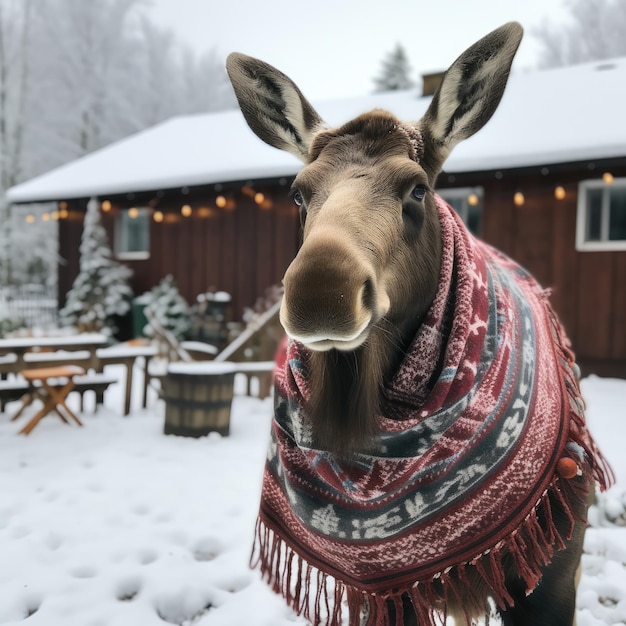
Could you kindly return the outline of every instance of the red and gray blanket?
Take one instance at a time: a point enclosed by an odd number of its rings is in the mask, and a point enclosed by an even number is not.
[[[540,569],[563,544],[550,516],[550,493],[557,497],[573,525],[572,496],[571,481],[556,470],[560,459],[572,458],[581,470],[605,489],[611,481],[610,471],[587,431],[573,357],[568,341],[547,300],[547,295],[527,272],[499,252],[474,238],[451,208],[438,197],[437,201],[443,244],[441,273],[437,295],[402,364],[384,391],[383,414],[378,419],[379,438],[376,447],[346,463],[312,447],[309,424],[302,407],[308,397],[307,348],[291,341],[285,365],[276,372],[275,412],[253,557],[272,586],[314,623],[340,624],[342,603],[348,601],[352,624],[387,624],[387,601],[398,603],[402,593],[411,596],[421,624],[435,624],[432,605],[445,603],[451,577],[463,582],[468,564],[479,570],[498,606],[505,607],[512,601],[503,585],[503,554],[513,555],[516,568],[531,591],[540,579]]]

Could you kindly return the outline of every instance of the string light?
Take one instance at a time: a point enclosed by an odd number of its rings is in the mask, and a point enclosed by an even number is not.
[[[608,185],[612,185],[614,181],[614,177],[612,173],[608,172],[605,172],[602,177],[603,182]]]
[[[67,219],[69,215],[67,208],[61,208],[59,211],[59,218],[62,219]]]
[[[63,201],[60,201],[58,204],[59,209],[62,211],[67,210],[68,205],[67,202]]]
[[[470,193],[467,199],[469,205],[472,206],[477,206],[479,203],[479,198],[477,194],[475,193]]]
[[[566,196],[566,192],[564,187],[562,186],[556,186],[554,190],[554,197],[559,200],[563,200]]]
[[[101,204],[101,208],[103,212],[108,212],[111,210],[112,206],[110,201],[108,200],[104,200]]]
[[[134,207],[133,207],[129,209],[128,214],[129,218],[131,219],[135,219],[138,217],[139,213],[138,209]]]
[[[190,217],[192,214],[192,209],[190,205],[186,204],[181,207],[181,214],[185,217]]]
[[[154,212],[153,217],[154,221],[158,223],[162,222],[164,218],[164,217],[163,213],[160,211],[158,210]]]
[[[25,221],[29,224],[31,224],[35,222],[35,216],[32,214],[28,214],[25,219]]]
[[[257,205],[261,205],[264,203],[265,199],[265,195],[261,192],[257,192],[254,196],[254,200]]]
[[[60,211],[56,210],[55,210],[51,212],[51,218],[56,221],[57,220],[59,219],[60,215]]]
[[[42,221],[47,222],[50,220],[50,215],[48,212],[44,212],[41,217]]]
[[[217,196],[215,201],[216,205],[220,208],[225,208],[227,203],[227,202],[226,198],[222,195],[218,195],[220,196]]]
[[[525,198],[523,193],[518,191],[514,194],[513,199],[515,205],[518,206],[522,206],[525,202]]]

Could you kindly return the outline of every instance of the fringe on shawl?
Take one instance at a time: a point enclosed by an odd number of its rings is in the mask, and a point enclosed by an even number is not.
[[[275,592],[281,594],[296,613],[303,616],[315,626],[341,626],[343,612],[347,607],[350,626],[402,626],[404,612],[408,606],[403,603],[403,597],[409,597],[420,626],[444,626],[450,603],[463,609],[468,626],[474,616],[490,616],[486,597],[476,596],[476,587],[485,587],[498,608],[503,609],[512,606],[514,602],[505,585],[507,572],[513,571],[523,579],[529,593],[535,588],[542,574],[542,568],[548,564],[556,551],[564,549],[576,522],[587,523],[575,513],[576,503],[587,498],[590,481],[575,481],[555,476],[554,480],[519,527],[509,537],[470,561],[449,567],[429,580],[420,581],[379,594],[371,594],[321,571],[302,558],[291,545],[259,518],[257,522],[251,566],[260,568],[261,574]],[[567,530],[564,534],[560,533],[554,520],[552,498],[565,513]],[[468,571],[471,567],[484,585],[476,585],[476,574],[470,578]],[[391,622],[389,607],[394,606],[395,619]]]
[[[553,309],[549,300],[551,290],[544,290],[540,294],[543,300],[553,338],[553,345],[556,357],[559,363],[563,389],[562,394],[564,401],[569,401],[569,423],[568,444],[575,444],[584,450],[585,459],[590,466],[590,475],[602,492],[607,489],[615,482],[615,476],[612,469],[587,430],[584,413],[586,407],[580,388],[580,372],[569,340],[562,325]],[[581,459],[574,458],[578,463]]]

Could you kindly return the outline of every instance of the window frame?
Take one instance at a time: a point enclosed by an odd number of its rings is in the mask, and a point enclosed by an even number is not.
[[[576,250],[582,252],[613,251],[626,251],[626,239],[612,240],[603,237],[608,237],[609,228],[610,204],[608,200],[610,196],[610,190],[617,187],[626,189],[626,178],[614,178],[612,183],[608,184],[601,179],[595,179],[579,181],[578,188],[576,225]],[[603,190],[600,221],[601,240],[597,241],[587,241],[588,208],[587,197],[588,190],[599,189]]]
[[[128,213],[131,208],[124,208],[117,212],[115,218],[115,257],[120,260],[146,260],[150,258],[150,224],[151,210],[147,207],[135,207],[138,211],[138,217],[145,217],[146,221],[146,250],[136,251],[125,251],[121,250],[123,237],[122,231],[124,226],[124,220],[129,220]]]

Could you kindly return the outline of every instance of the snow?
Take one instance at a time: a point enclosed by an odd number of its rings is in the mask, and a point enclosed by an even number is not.
[[[106,336],[100,333],[85,333],[75,334],[67,337],[63,335],[47,337],[16,337],[8,339],[0,339],[0,349],[7,348],[17,348],[54,347],[61,343],[66,346],[72,345],[99,344],[97,343],[106,344],[108,340]]]
[[[124,342],[103,348],[97,349],[96,353],[99,358],[107,359],[108,358],[123,358],[144,356],[156,356],[158,351],[153,345],[134,345]]]
[[[217,347],[211,344],[205,342],[197,341],[190,341],[182,341],[180,345],[185,350],[189,351],[193,351],[203,353],[209,355],[216,355],[219,351]]]
[[[242,372],[250,373],[261,372],[271,372],[275,366],[274,361],[257,361],[253,362],[241,362],[237,363],[237,371]]]
[[[7,390],[22,389],[26,390],[29,386],[27,382],[23,380],[15,380],[17,379],[6,380],[0,379],[0,390]]]
[[[624,156],[626,152],[626,127],[623,123],[624,86],[626,82],[626,58],[547,70],[512,73],[499,109],[484,129],[455,149],[445,166],[448,173],[519,167]],[[174,118],[10,189],[7,197],[14,203],[75,198],[243,180],[292,176],[302,167],[295,157],[266,145],[250,131],[238,110]],[[418,120],[431,101],[410,90],[314,103],[322,117],[331,125],[339,125],[361,113],[377,108],[389,110],[403,120]]]
[[[90,359],[91,353],[87,350],[73,351],[57,350],[59,351],[45,352],[28,352],[24,354],[24,362],[29,363],[44,363],[47,361],[57,361],[61,359],[73,360],[84,359]]]
[[[152,393],[148,410],[135,408],[127,419],[116,410],[122,403],[123,385],[116,384],[105,393],[105,406],[92,415],[90,404],[82,415],[84,427],[70,426],[51,416],[45,418],[28,438],[16,435],[25,417],[14,423],[8,420],[18,405],[10,402],[0,422],[0,624],[7,626],[158,626],[173,624],[188,626],[303,626],[307,622],[295,616],[248,565],[272,410],[272,401],[235,396],[229,437],[183,438],[163,435],[164,404]],[[626,527],[610,526],[599,508],[594,511],[595,527],[588,530],[578,604],[578,626],[626,625]],[[626,462],[622,448],[626,429],[626,381],[593,377],[583,380],[590,427],[618,473],[618,483],[606,496],[613,514],[626,502]],[[141,383],[134,388],[133,407],[140,407]],[[105,371],[124,379],[122,366],[112,366]],[[69,402],[77,409],[78,398],[72,394]]]
[[[167,371],[174,374],[201,375],[214,375],[229,374],[238,371],[238,364],[231,362],[225,362],[207,361],[205,362],[179,362],[170,364]]]
[[[231,301],[231,296],[228,292],[222,291],[218,291],[214,293],[210,293],[206,294],[206,299],[216,302],[226,303]]]

